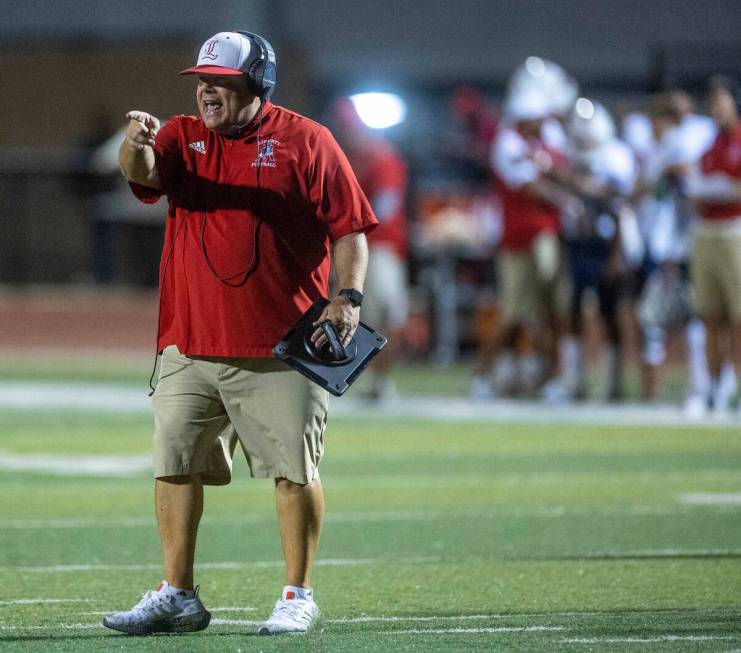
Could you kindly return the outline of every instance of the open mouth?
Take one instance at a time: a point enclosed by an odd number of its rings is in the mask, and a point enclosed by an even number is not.
[[[220,112],[222,108],[222,104],[220,102],[209,100],[203,101],[203,106],[204,116],[208,117],[210,116],[214,116]]]

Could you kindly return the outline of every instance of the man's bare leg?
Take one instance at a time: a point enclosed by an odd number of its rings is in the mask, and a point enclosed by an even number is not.
[[[706,352],[709,375],[716,382],[720,377],[722,364],[726,353],[726,349],[723,345],[724,326],[720,318],[714,316],[704,319],[706,330]]]
[[[735,372],[738,378],[741,378],[741,321],[738,321],[731,324],[731,341],[730,345],[731,351],[731,359],[733,362],[735,368]]]
[[[200,475],[188,475],[155,480],[155,505],[158,525],[163,552],[164,564],[164,579],[173,587],[189,590],[194,588],[193,570],[198,526],[203,510],[203,487]]]
[[[304,485],[297,484],[283,478],[276,479],[276,502],[280,533],[285,559],[285,574],[286,584],[298,587],[310,587],[310,577],[319,539],[324,510],[324,498],[322,485],[319,479]]]

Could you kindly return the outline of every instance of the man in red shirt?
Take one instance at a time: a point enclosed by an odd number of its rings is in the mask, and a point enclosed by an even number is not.
[[[369,395],[371,399],[380,400],[393,397],[396,393],[389,374],[398,356],[398,344],[402,338],[401,332],[408,319],[407,273],[408,239],[405,207],[407,186],[407,167],[401,155],[389,141],[371,132],[362,122],[350,100],[345,98],[338,101],[334,106],[335,133],[356,174],[361,187],[368,198],[380,225],[368,235],[369,258],[363,310],[364,319],[389,335],[389,344],[373,361],[370,371],[371,388]]]
[[[580,203],[552,178],[560,154],[545,141],[544,124],[551,111],[551,106],[544,94],[534,89],[527,89],[509,95],[504,108],[504,119],[492,149],[492,164],[502,205],[503,233],[497,257],[497,281],[499,285],[502,316],[502,326],[496,339],[483,350],[472,382],[471,393],[476,398],[485,398],[491,394],[491,369],[500,353],[514,350],[518,334],[523,328],[529,332],[542,351],[546,366],[543,376],[545,381],[552,379],[558,370],[557,349],[558,325],[564,314],[566,298],[562,289],[559,213],[573,203]]]
[[[366,233],[378,223],[344,155],[325,127],[270,102],[276,76],[275,54],[265,38],[246,32],[219,32],[202,45],[196,66],[182,73],[197,75],[196,96],[199,116],[175,116],[160,130],[156,117],[133,110],[118,160],[137,197],[148,203],[166,194],[169,206],[160,273],[160,312],[157,346],[163,360],[153,402],[155,421],[155,503],[164,556],[164,582],[129,611],[111,614],[103,624],[130,634],[195,631],[206,627],[210,619],[192,579],[197,529],[203,506],[203,484],[228,484],[231,476],[231,458],[237,443],[243,448],[253,477],[275,479],[277,512],[286,565],[286,587],[260,634],[308,631],[319,615],[309,580],[324,511],[323,492],[317,469],[322,455],[328,396],[325,391],[270,356],[272,348],[318,297],[327,295],[331,253],[341,289],[326,308],[320,320],[331,319],[346,344],[357,327],[367,261]],[[326,344],[320,330],[313,337],[316,348]]]
[[[708,95],[709,110],[719,129],[715,142],[702,158],[699,172],[689,175],[687,182],[687,194],[695,201],[700,216],[695,233],[691,264],[691,276],[697,309],[706,326],[706,347],[711,383],[710,401],[716,408],[721,407],[719,401],[721,369],[726,357],[733,361],[737,375],[741,368],[741,124],[735,84],[726,78],[714,78],[711,82]]]

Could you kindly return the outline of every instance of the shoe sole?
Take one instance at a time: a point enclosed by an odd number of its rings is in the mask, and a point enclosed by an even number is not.
[[[271,631],[267,625],[260,626],[257,632],[258,635],[263,636],[288,635],[304,635],[314,630],[318,627],[321,617],[321,612],[318,612],[311,624],[306,630],[293,630]]]
[[[202,613],[182,616],[141,625],[131,624],[117,624],[110,621],[106,617],[103,621],[103,625],[108,628],[121,632],[133,635],[145,635],[157,633],[176,633],[193,632],[204,630],[209,624],[211,619],[211,615],[207,610]]]

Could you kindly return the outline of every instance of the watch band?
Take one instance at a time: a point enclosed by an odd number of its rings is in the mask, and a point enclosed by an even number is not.
[[[338,293],[338,296],[346,296],[354,307],[358,307],[361,306],[363,299],[363,294],[356,289],[352,288],[341,289]]]

